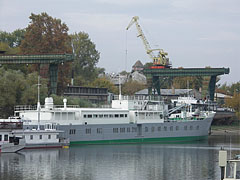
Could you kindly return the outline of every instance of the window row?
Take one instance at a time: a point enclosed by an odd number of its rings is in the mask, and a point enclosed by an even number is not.
[[[43,135],[36,136],[32,135],[30,135],[30,140],[34,140],[33,139],[38,137],[38,139],[43,139]],[[49,135],[47,135],[47,139],[52,139],[52,137],[49,133]],[[60,138],[59,137],[59,135],[56,135],[56,139]],[[25,138],[25,136],[22,137]]]
[[[0,141],[8,141],[8,135],[6,134],[4,135],[0,134]]]
[[[135,127],[131,127],[133,128],[128,127],[126,128],[123,127],[119,128],[113,128],[113,133],[120,133],[118,132],[123,133],[127,132],[128,133],[133,132],[137,132],[137,128]]]
[[[156,127],[152,126],[154,127],[145,127],[144,130],[146,132],[164,131],[176,131],[180,130],[180,127],[178,126],[168,126],[170,127],[165,126],[161,127],[162,126]],[[113,133],[124,133],[137,132],[137,127],[131,127],[133,128],[127,127],[128,128],[122,127],[118,128],[113,128]],[[183,126],[184,130],[198,130],[200,129],[199,125],[195,127],[191,126]],[[90,128],[86,128],[85,130],[85,134],[90,134],[92,133],[92,129]],[[103,129],[101,128],[97,128],[96,131],[97,134],[101,134],[103,133]],[[76,132],[76,130],[71,128],[69,134],[75,134]]]
[[[145,132],[149,132],[151,128],[151,132],[152,132],[156,131],[154,130],[159,131],[168,131],[168,127],[166,126],[162,127],[161,126],[157,127],[153,127],[149,128],[150,127],[145,127]],[[169,129],[171,131],[175,130],[178,131],[180,129],[179,126],[175,126],[175,128],[172,126],[170,126]],[[192,130],[194,130],[194,128],[193,126],[189,126],[188,128],[188,126],[184,126],[184,130],[189,130],[187,129]],[[199,130],[199,125],[195,127],[196,130]]]
[[[76,129],[70,129],[69,132],[69,134],[76,134]]]
[[[125,118],[123,117],[127,118],[129,116],[126,114],[84,114],[83,117],[86,118]]]

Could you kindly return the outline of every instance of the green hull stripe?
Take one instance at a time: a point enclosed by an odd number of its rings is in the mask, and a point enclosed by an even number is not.
[[[154,138],[142,138],[130,139],[126,139],[108,140],[102,140],[84,141],[74,141],[70,142],[70,145],[77,145],[94,144],[121,144],[138,143],[173,143],[180,142],[193,141],[206,139],[209,136],[187,136],[185,137],[172,137]]]

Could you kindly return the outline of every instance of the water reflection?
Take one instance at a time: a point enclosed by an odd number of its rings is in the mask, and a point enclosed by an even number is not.
[[[223,145],[227,148],[229,141],[224,142],[220,141],[218,143],[219,138],[210,138],[209,141],[191,144],[149,144],[127,145],[97,145],[72,147],[68,149],[29,150],[23,151],[17,154],[0,154],[0,179],[44,179],[82,179],[93,180],[98,179],[102,180],[111,179],[123,179],[152,180],[156,179],[160,180],[175,179],[173,180],[192,179],[204,180],[209,179],[220,179],[220,170],[218,166],[218,153],[219,147]],[[233,153],[240,153],[239,141],[239,137],[232,137],[232,145],[235,149]]]

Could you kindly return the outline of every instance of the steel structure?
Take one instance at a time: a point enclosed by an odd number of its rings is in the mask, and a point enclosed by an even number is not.
[[[229,68],[180,68],[173,68],[169,69],[144,69],[144,71],[143,71],[147,78],[148,84],[148,90],[149,94],[152,94],[152,89],[154,88],[157,92],[159,96],[160,94],[160,83],[159,78],[168,77],[172,77],[201,76],[210,76],[210,79],[208,87],[208,91],[210,99],[210,100],[214,100],[215,87],[216,83],[216,78],[218,75],[229,74],[230,70]]]
[[[145,36],[139,23],[138,22],[139,18],[138,16],[134,16],[130,22],[126,29],[127,30],[135,23],[138,33],[139,33],[137,37],[141,37],[142,40],[146,51],[147,53],[153,61],[153,64],[157,66],[159,66],[170,67],[171,65],[169,61],[169,58],[165,57],[169,54],[168,53],[163,51],[163,49],[151,49],[150,45]],[[153,51],[157,51],[158,54],[156,55],[154,55]]]
[[[57,89],[58,69],[58,64],[65,63],[63,62],[73,61],[73,55],[71,54],[45,54],[41,55],[1,55],[0,58],[0,64],[49,64],[49,75],[50,87],[50,91],[52,94],[56,94]]]

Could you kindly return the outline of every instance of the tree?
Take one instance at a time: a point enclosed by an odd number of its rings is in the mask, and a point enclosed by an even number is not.
[[[136,92],[146,88],[146,85],[143,84],[136,81],[129,81],[125,83],[124,83],[122,87],[122,93],[125,95],[134,95]]]
[[[79,105],[81,107],[93,107],[93,104],[90,102],[84,99],[77,98],[73,97],[65,97],[61,96],[51,95],[51,96],[53,99],[55,105],[63,105],[63,99],[66,98],[67,100],[67,104],[72,105]]]
[[[221,86],[220,84],[216,91],[220,93],[221,93],[233,96],[234,94],[234,92],[240,92],[240,81],[236,83],[232,83],[231,85],[227,85],[227,83],[223,83]]]
[[[38,77],[38,73],[35,72],[27,75],[26,74],[25,81],[25,87],[23,92],[22,93],[21,100],[21,104],[34,105],[37,103],[38,91],[37,92]],[[45,96],[46,98],[48,94],[48,87],[47,89],[48,80],[43,78],[41,78],[40,81],[41,86],[40,87],[40,100],[41,104],[44,104],[45,100]]]
[[[173,80],[173,86],[176,88],[180,89],[184,89],[188,88],[195,89],[199,90],[200,87],[202,87],[203,78],[200,76],[191,76],[187,77],[175,77]]]
[[[236,92],[235,90],[233,97],[231,98],[226,98],[225,101],[225,105],[228,107],[233,108],[236,112],[237,117],[240,118],[240,92]]]
[[[116,94],[118,91],[117,89],[112,82],[111,83],[108,79],[104,78],[99,78],[95,79],[92,83],[89,84],[90,87],[103,88],[107,88],[109,92]]]
[[[17,71],[9,69],[10,70],[5,70],[4,68],[0,68],[0,115],[4,118],[6,118],[13,114],[13,109],[15,105],[24,104],[32,105],[37,103],[37,85],[36,87],[38,77],[37,73],[27,74],[29,75],[24,75],[21,71]],[[41,101],[43,104],[44,100],[44,99],[47,95],[47,81],[42,79],[41,84],[42,84],[41,89]]]
[[[11,33],[9,33],[5,31],[0,31],[0,42],[5,42],[3,43],[9,44],[7,45],[11,48],[15,48],[20,46],[21,42],[24,38],[25,33],[25,29],[18,29],[16,30]]]
[[[6,51],[5,54],[8,55],[16,54],[20,54],[20,50],[19,46],[20,46],[22,40],[23,40],[25,32],[25,29],[18,29],[10,33],[4,31],[0,31],[0,50]],[[20,64],[6,64],[2,66],[8,69],[20,70],[25,73],[27,72],[27,68],[26,65]]]
[[[23,54],[29,54],[50,53],[63,53],[67,52],[72,53],[70,45],[69,47],[70,38],[68,34],[68,30],[69,30],[66,24],[61,22],[61,20],[59,19],[54,18],[50,16],[46,13],[42,13],[38,15],[31,13],[30,19],[31,19],[30,23],[26,29],[25,37],[22,42],[20,47]]]
[[[96,69],[96,65],[98,62],[100,57],[100,53],[96,50],[96,46],[95,45],[90,39],[88,34],[84,32],[78,32],[80,33],[75,33],[72,35],[71,36],[73,52],[75,57],[73,68],[76,75],[79,76],[79,75],[85,79],[85,80],[90,81],[94,80],[97,76],[98,74]]]
[[[12,114],[14,106],[17,104],[15,103],[19,103],[21,98],[21,94],[24,89],[24,77],[23,73],[11,70],[7,71],[4,68],[0,68],[0,111],[0,115],[4,118],[6,118]]]
[[[38,15],[32,13],[30,17],[31,21],[29,25],[26,29],[25,37],[20,46],[21,50],[23,54],[39,54],[46,53],[50,54],[61,53],[72,53],[71,45],[71,39],[68,33],[68,28],[66,24],[62,23],[60,19],[53,18],[46,13],[42,13]],[[69,77],[71,68],[69,63],[64,63],[63,66],[59,66],[58,81],[58,86],[57,93],[60,94],[64,91],[64,89],[69,82]],[[44,73],[48,72],[48,65],[42,65],[41,68],[46,70],[44,71],[40,71],[41,76],[46,77],[48,76]],[[32,71],[36,71],[40,67],[32,66]]]

